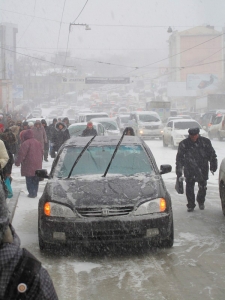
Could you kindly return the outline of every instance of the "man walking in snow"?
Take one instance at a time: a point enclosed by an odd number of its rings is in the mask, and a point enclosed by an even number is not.
[[[190,128],[188,131],[189,137],[180,142],[176,158],[176,174],[179,179],[182,175],[183,170],[186,181],[186,185],[187,207],[187,212],[192,212],[195,207],[195,197],[194,190],[195,182],[197,182],[199,188],[196,200],[198,203],[200,209],[204,211],[205,205],[204,206],[207,187],[208,174],[209,170],[209,162],[210,164],[210,170],[213,174],[217,169],[217,156],[213,147],[209,139],[199,135],[199,128]]]

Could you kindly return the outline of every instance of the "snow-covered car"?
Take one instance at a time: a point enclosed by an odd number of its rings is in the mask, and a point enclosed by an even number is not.
[[[121,134],[120,131],[120,130],[117,123],[114,119],[110,118],[95,118],[90,120],[91,122],[95,122],[94,121],[99,123],[103,125],[108,135],[117,135],[117,136]]]
[[[104,136],[78,137],[69,139],[60,149],[54,161],[49,176],[46,170],[37,170],[36,175],[41,178],[49,178],[38,204],[38,229],[39,245],[41,250],[63,245],[75,247],[80,244],[86,245],[107,243],[118,244],[124,243],[133,245],[137,243],[145,244],[158,243],[158,246],[172,247],[174,238],[173,217],[171,199],[163,181],[161,175],[171,171],[171,165],[161,165],[159,170],[149,148],[142,139],[136,136],[124,136],[122,141],[120,137]]]
[[[219,181],[218,179],[219,187],[219,191],[221,202],[222,210],[225,217],[225,158],[224,158],[221,163],[220,165],[219,174]]]
[[[162,138],[161,131],[163,127],[160,117],[157,112],[151,111],[132,111],[130,114],[130,121],[128,122],[128,126],[133,127],[133,128],[137,135],[142,137],[145,138]]]
[[[211,118],[210,125],[208,128],[208,135],[210,139],[217,138],[218,138],[219,141],[222,141],[225,136],[225,113],[218,113],[216,116],[212,117]]]
[[[184,139],[188,137],[188,129],[191,128],[200,128],[200,135],[207,137],[207,133],[201,126],[198,122],[192,119],[176,119],[168,122],[164,128],[162,132],[163,147],[168,147],[166,146],[171,145],[173,149],[174,148],[178,147],[179,143]]]
[[[130,118],[130,114],[119,114],[116,119],[117,121],[118,126],[121,132],[123,132],[126,127],[129,127],[128,124]]]
[[[87,124],[82,122],[83,123],[75,123],[71,124],[68,128],[70,135],[70,137],[75,136],[81,136],[83,131],[87,126]],[[95,130],[96,129],[98,137],[99,136],[107,135],[106,131],[105,130],[103,125],[99,123],[95,122],[93,122],[93,126]]]

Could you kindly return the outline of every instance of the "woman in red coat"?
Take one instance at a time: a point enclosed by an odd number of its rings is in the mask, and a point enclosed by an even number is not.
[[[43,149],[41,143],[37,141],[34,137],[32,130],[28,130],[24,131],[23,136],[23,141],[19,150],[18,155],[15,161],[15,165],[19,167],[21,163],[21,176],[25,176],[26,178],[26,182],[28,193],[29,191],[28,197],[33,198],[37,197],[37,193],[39,184],[39,178],[35,175],[35,171],[42,168]]]

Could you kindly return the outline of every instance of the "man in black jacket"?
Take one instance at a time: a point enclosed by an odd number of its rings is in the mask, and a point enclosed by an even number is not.
[[[183,170],[184,172],[184,176],[186,179],[186,193],[188,204],[187,203],[188,212],[193,212],[195,205],[195,197],[194,190],[195,182],[198,182],[198,186],[199,188],[196,200],[198,202],[200,210],[204,210],[204,205],[207,187],[208,174],[209,170],[209,162],[210,164],[210,170],[213,174],[217,169],[217,156],[213,147],[209,139],[199,135],[199,128],[192,128],[188,130],[189,137],[180,142],[176,158],[176,174],[179,179],[182,175]]]
[[[93,136],[97,135],[97,132],[95,128],[94,130],[93,123],[91,122],[89,122],[88,121],[87,126],[84,130],[82,134],[83,137],[89,136]]]

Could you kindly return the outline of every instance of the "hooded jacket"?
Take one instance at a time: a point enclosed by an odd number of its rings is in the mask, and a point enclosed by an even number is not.
[[[200,135],[195,143],[189,137],[180,142],[176,158],[176,173],[179,178],[182,174],[182,170],[184,169],[184,175],[187,180],[193,180],[197,182],[202,181],[208,180],[209,164],[210,162],[210,170],[214,172],[217,170],[217,156],[213,147],[209,139],[201,136]]]
[[[43,150],[44,148],[44,144],[47,143],[47,136],[45,130],[42,125],[40,121],[36,121],[33,128],[31,130],[33,131],[34,137],[35,139],[41,143],[42,147]],[[41,126],[36,126],[39,124]]]
[[[68,130],[66,126],[63,122],[58,122],[57,124],[56,122],[55,129],[56,129],[53,133],[51,141],[53,145],[53,151],[55,151],[57,152],[63,143],[70,138],[70,135]],[[59,126],[60,125],[64,126],[63,127],[60,131]]]
[[[21,176],[25,176],[29,177],[31,176],[35,176],[35,171],[42,168],[43,150],[42,145],[34,138],[33,131],[29,129],[30,130],[25,130],[23,134],[23,141],[19,150],[18,155],[15,161],[15,165],[19,167],[21,163]]]
[[[5,242],[0,248],[0,287],[1,285],[0,294],[0,299],[4,299],[4,295],[8,284],[10,279],[14,272],[14,270],[19,260],[22,255],[22,250],[20,247],[20,240],[12,226],[9,226],[12,236],[12,242]],[[51,279],[46,269],[41,266],[39,273],[30,289],[29,294],[29,300],[57,300],[58,298],[56,293]],[[6,300],[11,300],[10,298]]]

